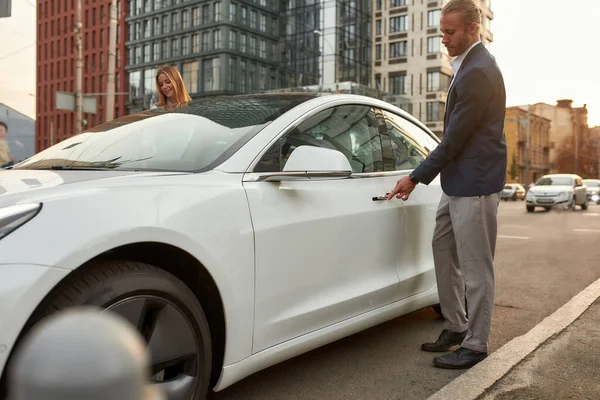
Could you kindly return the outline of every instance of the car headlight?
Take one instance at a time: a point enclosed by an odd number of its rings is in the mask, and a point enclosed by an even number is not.
[[[33,218],[40,210],[43,204],[39,203],[34,203],[30,204],[16,205],[3,208],[0,208],[0,240]]]

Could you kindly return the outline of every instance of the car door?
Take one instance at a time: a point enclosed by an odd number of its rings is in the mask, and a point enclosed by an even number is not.
[[[255,235],[256,272],[255,325],[253,351],[257,352],[269,347],[389,304],[397,297],[398,283],[396,268],[404,233],[404,214],[402,201],[374,201],[373,197],[387,193],[393,188],[395,181],[382,174],[382,158],[379,131],[380,123],[373,108],[363,105],[341,105],[308,115],[273,145],[253,169],[254,174],[283,170],[286,160],[297,147],[305,145],[323,147],[340,151],[348,158],[353,170],[351,178],[276,182],[253,182],[252,172],[244,178]]]
[[[418,184],[404,205],[403,210],[406,230],[402,236],[403,240],[399,243],[400,249],[396,266],[400,284],[400,288],[396,294],[397,299],[404,296],[413,295],[431,288],[436,284],[431,244],[435,222],[435,216],[442,192],[439,177],[428,185]],[[384,170],[393,175],[395,180],[408,175],[437,147],[438,142],[423,129],[407,119],[390,111],[384,111],[386,130],[381,133],[384,163]]]

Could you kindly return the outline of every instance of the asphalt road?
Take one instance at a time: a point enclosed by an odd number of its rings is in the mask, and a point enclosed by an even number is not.
[[[426,309],[401,317],[300,356],[255,374],[220,392],[208,395],[210,400],[296,399],[386,399],[425,399],[451,381],[463,372],[438,369],[432,366],[432,355],[418,350],[422,342],[435,339],[441,330],[442,322],[431,309]],[[527,214],[524,202],[502,202],[499,211],[499,228],[496,257],[496,296],[490,345],[492,352],[515,337],[524,334],[595,280],[600,278],[600,206],[593,205],[586,211],[539,211]]]

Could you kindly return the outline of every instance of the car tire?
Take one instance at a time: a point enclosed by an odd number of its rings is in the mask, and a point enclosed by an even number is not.
[[[588,209],[588,202],[586,199],[585,201],[581,206],[582,210],[584,210],[584,211]]]
[[[185,391],[183,398],[191,400],[205,399],[209,386],[212,362],[212,353],[210,331],[207,319],[200,303],[192,291],[180,280],[173,275],[163,270],[141,262],[121,261],[96,261],[74,272],[52,294],[48,300],[47,307],[38,314],[36,322],[59,310],[74,306],[85,305],[96,306],[123,316],[137,326],[149,347],[151,356],[153,347],[159,350],[164,357],[171,350],[174,357],[157,365],[151,362],[150,370],[153,380],[165,394],[167,398],[175,398],[171,393]],[[133,309],[140,311],[134,313]]]
[[[544,208],[547,212],[551,211],[552,207],[550,206],[545,206]]]
[[[528,206],[526,206],[527,212],[533,212],[535,208],[535,206],[526,205]]]

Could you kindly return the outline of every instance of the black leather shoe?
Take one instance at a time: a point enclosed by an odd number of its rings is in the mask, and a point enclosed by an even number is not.
[[[454,352],[441,356],[435,357],[433,361],[436,367],[448,369],[463,369],[470,368],[486,358],[488,354],[487,352],[477,352],[461,347]]]
[[[432,343],[423,343],[420,348],[425,351],[434,352],[443,352],[448,351],[451,347],[462,344],[463,341],[466,336],[467,331],[461,332],[459,333],[444,329],[436,341]]]

